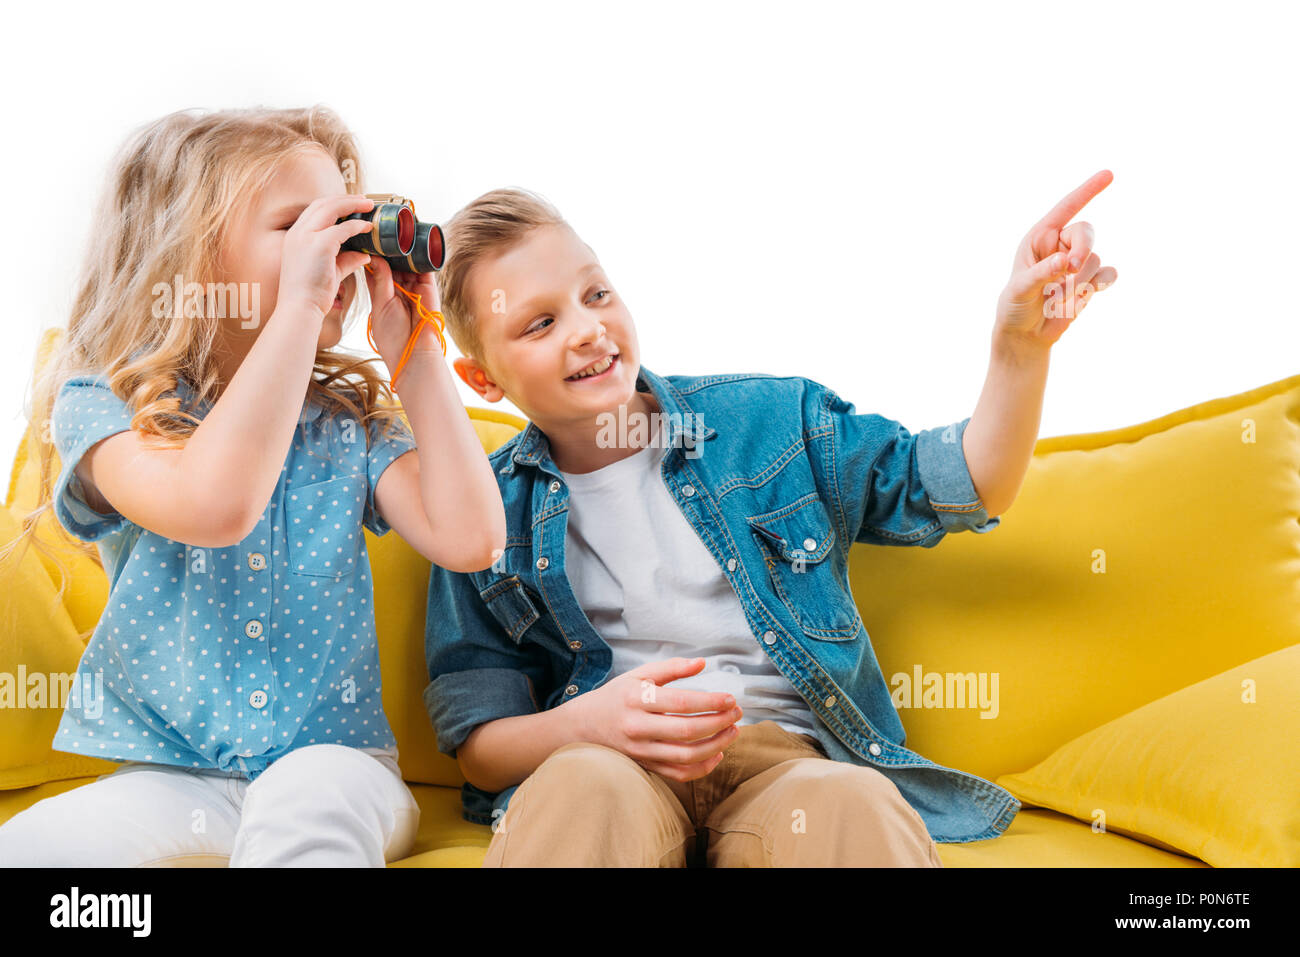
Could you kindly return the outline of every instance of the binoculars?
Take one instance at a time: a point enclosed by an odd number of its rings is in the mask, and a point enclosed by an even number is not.
[[[439,270],[443,266],[445,255],[444,237],[438,224],[417,221],[413,201],[393,194],[364,194],[376,204],[369,212],[351,214],[337,221],[362,219],[371,223],[371,231],[348,238],[341,246],[342,250],[357,251],[383,257],[394,271],[425,273]]]

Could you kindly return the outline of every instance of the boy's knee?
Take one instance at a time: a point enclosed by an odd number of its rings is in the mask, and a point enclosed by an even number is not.
[[[648,803],[657,799],[657,795],[646,771],[630,757],[610,747],[589,742],[570,742],[555,750],[530,776],[530,791],[563,792],[565,804],[571,808],[575,804],[586,806],[601,804],[624,808],[642,801]]]

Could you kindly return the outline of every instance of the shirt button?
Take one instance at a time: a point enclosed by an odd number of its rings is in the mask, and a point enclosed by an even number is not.
[[[824,703],[825,707],[829,708],[833,708],[837,700],[833,695],[825,699]]]
[[[539,570],[543,570],[547,568],[549,564],[548,558],[544,556],[537,560],[536,565]]]
[[[766,631],[763,636],[764,643],[770,645],[775,643],[776,637],[772,631]]]
[[[254,708],[259,710],[265,707],[269,698],[264,690],[259,689],[252,692],[249,698],[249,704]]]
[[[265,555],[256,551],[247,555],[247,561],[249,568],[255,571],[264,570],[267,566]]]
[[[244,630],[247,637],[256,639],[262,635],[263,631],[263,623],[258,619],[251,619],[246,622]]]
[[[693,486],[689,484],[684,486],[682,490],[684,495],[687,497],[691,497],[695,494],[695,490]]]
[[[868,748],[869,753],[875,756],[879,756],[882,750],[879,744],[871,742]]]
[[[576,684],[571,684],[566,687],[565,691],[566,695],[574,695],[578,693],[579,689]]]
[[[730,558],[727,562],[727,567],[728,571],[734,572],[737,566],[737,562],[734,558]]]
[[[804,549],[810,551],[814,551],[817,546],[817,541],[811,537],[805,539],[803,543]]]
[[[568,643],[571,650],[577,650],[581,648],[582,644],[581,640],[573,640]]]
[[[549,486],[549,490],[551,493],[555,493],[559,491],[561,486],[560,485],[560,481],[556,480],[551,482]]]

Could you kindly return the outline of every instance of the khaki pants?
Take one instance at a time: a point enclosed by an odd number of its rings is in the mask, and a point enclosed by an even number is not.
[[[813,736],[792,733],[767,720],[739,727],[740,734],[709,775],[683,784],[650,772],[619,751],[597,744],[576,741],[556,749],[515,791],[488,848],[483,867],[574,866],[684,867],[701,862],[711,867],[828,866],[942,867],[934,845],[921,818],[887,777],[876,770],[829,759]]]

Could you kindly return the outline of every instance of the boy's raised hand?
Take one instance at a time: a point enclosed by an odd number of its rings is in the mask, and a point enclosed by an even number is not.
[[[1055,205],[1024,237],[1016,253],[1010,278],[999,299],[995,333],[1006,335],[1018,345],[1045,350],[1055,343],[1090,300],[1093,293],[1112,284],[1118,276],[1114,267],[1102,267],[1100,259],[1093,250],[1095,236],[1093,226],[1088,222],[1070,223],[1070,219],[1114,179],[1109,169],[1095,174]]]
[[[416,325],[420,320],[413,302],[399,292],[396,287],[401,286],[411,293],[420,296],[422,305],[430,311],[440,311],[440,301],[433,273],[417,274],[402,271],[394,272],[383,257],[372,256],[365,272],[371,299],[372,331],[375,346],[392,374]],[[436,332],[426,323],[412,352],[428,351],[442,357],[443,353]]]
[[[730,694],[663,687],[668,682],[699,673],[705,663],[703,658],[689,659],[677,657],[643,665],[617,676],[598,688],[572,699],[568,704],[579,714],[583,740],[605,745],[629,756],[645,769],[682,783],[708,775],[721,760],[723,751],[735,741],[740,731],[734,725],[743,713]]]

